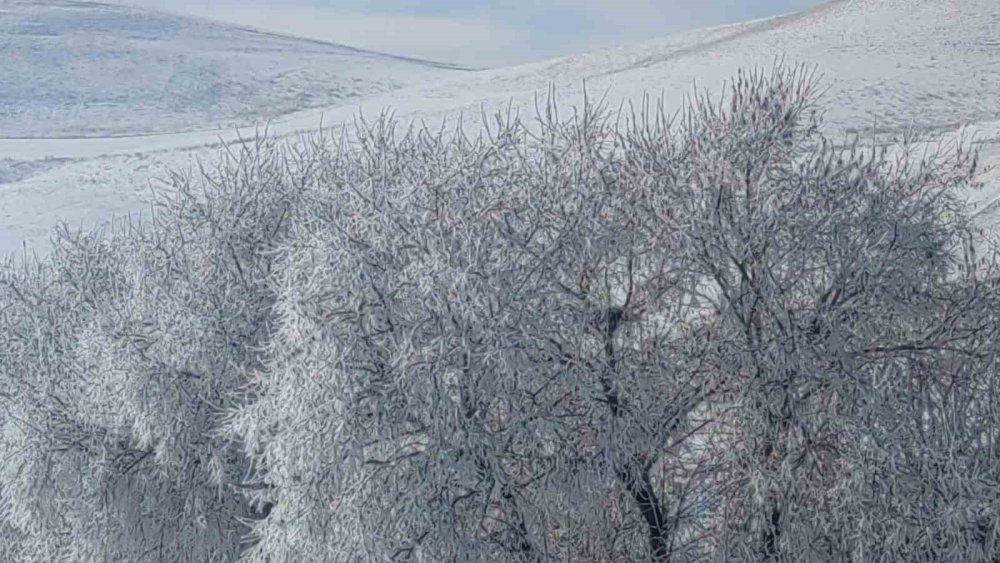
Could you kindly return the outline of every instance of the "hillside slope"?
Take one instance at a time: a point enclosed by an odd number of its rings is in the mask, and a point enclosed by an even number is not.
[[[829,89],[825,98],[830,131],[865,129],[877,123],[879,130],[900,130],[912,125],[921,130],[950,130],[961,124],[1000,120],[1000,3],[994,0],[834,0],[801,13],[683,33],[656,40],[519,67],[477,73],[458,82],[429,85],[430,96],[441,100],[452,97],[458,106],[457,92],[467,99],[473,92],[480,98],[526,98],[553,82],[568,100],[578,99],[582,80],[593,93],[608,90],[613,101],[663,93],[669,105],[677,105],[695,84],[715,91],[741,67],[771,65],[776,59],[817,65]]]
[[[153,133],[226,127],[305,108],[337,104],[456,73],[456,69],[441,64],[374,53],[343,46],[244,29],[214,22],[115,5],[64,0],[0,0],[0,137],[72,137]]]
[[[988,164],[1000,164],[1000,4],[993,0],[835,0],[803,13],[681,33],[652,41],[509,68],[459,73],[397,90],[360,96],[346,103],[285,116],[272,122],[272,135],[318,128],[321,114],[327,127],[350,122],[360,108],[370,115],[390,105],[400,118],[434,121],[462,111],[467,125],[474,127],[484,106],[487,111],[509,103],[531,113],[535,96],[554,84],[564,106],[580,103],[584,80],[593,98],[607,92],[609,105],[663,93],[668,109],[682,102],[694,84],[714,92],[742,66],[770,66],[777,58],[816,65],[825,76],[828,133],[843,140],[845,132],[869,130],[874,125],[889,138],[912,126],[932,141],[967,124],[976,135]],[[43,160],[39,163],[0,163],[0,253],[18,249],[22,239],[41,249],[52,225],[63,219],[82,226],[143,207],[150,176],[162,176],[166,167],[191,167],[193,156],[210,160],[215,150],[204,146],[235,134],[231,129],[169,136],[76,140],[0,140],[0,157],[33,162],[49,156],[67,160]],[[1000,224],[1000,174],[996,170],[983,176],[989,187],[973,197],[984,225]]]

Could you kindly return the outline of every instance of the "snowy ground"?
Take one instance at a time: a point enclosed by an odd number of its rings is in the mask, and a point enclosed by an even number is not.
[[[995,0],[836,0],[799,14],[682,33],[657,40],[522,66],[474,72],[440,71],[440,75],[420,75],[408,87],[382,92],[376,87],[347,102],[285,114],[271,120],[270,131],[282,135],[318,128],[321,116],[328,126],[350,120],[360,108],[370,115],[389,105],[402,117],[435,121],[462,111],[473,125],[484,105],[488,110],[509,102],[530,112],[533,97],[553,83],[565,104],[579,104],[583,81],[594,97],[607,91],[610,104],[640,99],[643,94],[664,95],[669,107],[680,103],[694,83],[714,91],[740,67],[771,64],[777,58],[817,65],[826,78],[827,129],[835,137],[874,126],[889,136],[912,126],[931,138],[951,134],[964,125],[976,136],[988,164],[1000,162],[1000,4]],[[212,159],[211,143],[236,136],[231,126],[210,130],[116,138],[70,139],[0,139],[0,254],[20,248],[22,240],[43,252],[50,227],[62,220],[83,226],[140,209],[149,192],[149,177],[162,176],[169,167],[190,167],[193,158]],[[988,188],[971,196],[983,225],[1000,224],[1000,175],[995,170],[982,176]],[[377,59],[364,71],[349,65],[355,75],[374,84],[396,72],[397,60]],[[133,107],[126,105],[116,110],[124,121]],[[272,116],[283,112],[262,110],[259,115]],[[299,86],[316,96],[306,81]],[[294,99],[296,89],[283,90]],[[11,5],[0,0],[0,10]],[[0,73],[9,71],[1,61]]]
[[[0,137],[76,137],[218,129],[303,109],[337,104],[462,72],[442,65],[379,54],[333,44],[266,33],[194,19],[133,8],[89,2],[53,0],[0,0]]]

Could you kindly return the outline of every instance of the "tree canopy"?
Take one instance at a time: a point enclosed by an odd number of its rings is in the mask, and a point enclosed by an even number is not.
[[[977,157],[963,145],[837,143],[822,133],[819,81],[808,67],[782,66],[739,73],[717,100],[697,91],[675,114],[648,100],[613,111],[588,99],[568,115],[545,99],[531,121],[508,109],[486,120],[482,131],[404,126],[387,114],[339,135],[321,134],[285,142],[259,137],[225,148],[217,166],[173,175],[151,218],[85,234],[61,229],[48,259],[10,258],[0,272],[0,556],[17,561],[924,561],[995,561],[1000,523],[998,272],[992,247],[979,241],[961,193],[976,186]]]

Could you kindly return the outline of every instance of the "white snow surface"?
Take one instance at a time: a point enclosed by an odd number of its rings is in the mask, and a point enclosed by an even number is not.
[[[285,36],[125,6],[62,0],[0,0],[0,137],[83,137],[142,134],[225,128],[302,109],[338,104],[459,72],[445,65],[364,51],[340,45]]]
[[[835,138],[874,127],[890,138],[911,127],[933,140],[965,132],[978,142],[987,165],[1000,164],[1000,3],[996,0],[836,0],[797,14],[680,33],[660,39],[516,67],[463,72],[370,55],[367,71],[351,62],[347,68],[367,84],[378,84],[405,67],[410,85],[398,88],[372,87],[353,98],[288,113],[289,106],[260,104],[258,126],[267,120],[271,135],[290,135],[300,131],[347,123],[362,109],[368,116],[390,106],[403,119],[424,119],[431,123],[461,112],[473,128],[483,108],[488,111],[509,103],[530,113],[534,98],[553,84],[564,106],[581,103],[584,83],[592,99],[606,94],[612,108],[624,101],[663,95],[668,107],[676,107],[694,86],[715,91],[741,67],[770,65],[777,59],[816,65],[825,78],[826,128]],[[237,137],[232,125],[196,130],[172,125],[182,118],[173,115],[158,122],[163,134],[80,139],[0,139],[0,253],[18,251],[23,241],[31,248],[44,253],[51,227],[61,221],[83,227],[144,208],[150,179],[164,176],[169,168],[190,168],[194,158],[209,160],[216,154],[212,144]],[[1000,223],[1000,174],[994,169],[983,174],[985,189],[969,196],[985,226]],[[213,52],[216,60],[239,66],[240,41],[267,41],[245,30],[222,31],[211,25],[232,49]],[[119,121],[129,121],[133,111],[146,117],[150,102],[137,94],[114,107]],[[284,54],[293,59],[296,47],[316,57],[317,44],[280,38]],[[309,80],[284,90],[284,98],[264,91],[258,99],[295,99],[297,86],[317,97]],[[0,1],[0,10],[15,11],[24,4]],[[63,2],[31,2],[32,6],[79,6]],[[11,70],[0,59],[0,77]],[[158,15],[152,21],[181,21]],[[38,62],[54,75],[60,70]],[[7,100],[0,85],[0,105]],[[206,117],[203,126],[219,122]],[[6,133],[0,117],[0,137]]]

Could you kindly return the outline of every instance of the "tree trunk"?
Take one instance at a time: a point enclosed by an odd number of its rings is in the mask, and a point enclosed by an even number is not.
[[[636,455],[630,455],[626,460],[619,462],[616,471],[617,477],[633,499],[646,524],[651,560],[658,563],[667,563],[671,560],[670,533],[669,524],[661,502],[656,495],[649,472]],[[616,370],[616,363],[614,339],[625,312],[619,308],[611,308],[606,313],[604,332],[604,347],[606,364],[606,370],[601,382],[606,401],[615,420],[620,416],[622,405],[618,394],[614,387],[613,377]]]

